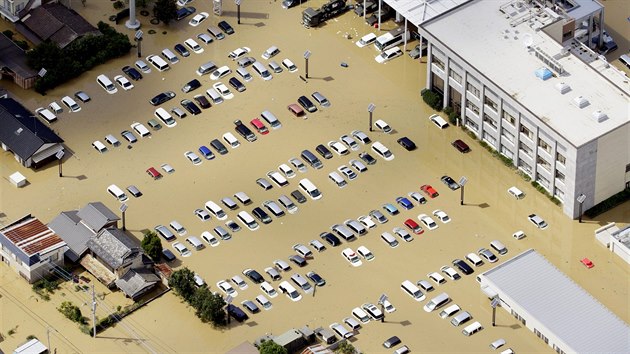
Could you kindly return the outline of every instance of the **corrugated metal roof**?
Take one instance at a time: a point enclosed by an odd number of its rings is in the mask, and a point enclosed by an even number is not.
[[[77,211],[67,211],[59,214],[56,218],[51,221],[48,225],[53,231],[67,243],[69,249],[66,253],[66,255],[72,262],[76,262],[84,254],[87,249],[87,242],[95,233],[82,223]]]
[[[90,202],[86,206],[79,210],[77,214],[82,220],[86,225],[96,232],[100,231],[104,226],[113,221],[121,220],[116,214],[115,214],[101,202]]]
[[[570,351],[582,353],[628,353],[630,346],[630,326],[623,321],[533,249],[530,249],[482,274],[499,293],[502,300],[517,304],[563,342],[570,347]]]
[[[25,255],[29,258],[29,265],[36,261],[32,259],[32,256],[43,254],[65,246],[65,242],[49,228],[36,218],[32,217],[30,214],[5,227],[1,231],[5,238],[21,251]]]

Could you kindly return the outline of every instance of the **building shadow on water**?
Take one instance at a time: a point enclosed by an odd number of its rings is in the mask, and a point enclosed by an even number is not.
[[[255,12],[247,12],[241,11],[240,15],[242,20],[243,18],[258,19],[269,19],[269,14],[267,13]],[[233,17],[237,19],[238,15],[237,11],[222,11],[222,17]]]

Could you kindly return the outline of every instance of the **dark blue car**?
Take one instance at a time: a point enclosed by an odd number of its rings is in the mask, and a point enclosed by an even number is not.
[[[227,311],[229,316],[230,316],[239,322],[242,322],[248,319],[248,316],[242,309],[235,305],[231,304],[230,303],[227,307]]]
[[[198,150],[202,155],[202,156],[208,160],[214,159],[215,157],[215,156],[212,152],[207,146],[204,145],[200,146]]]
[[[413,208],[413,205],[410,200],[405,197],[398,197],[397,199],[396,197],[396,202],[402,207],[407,210],[409,210]]]

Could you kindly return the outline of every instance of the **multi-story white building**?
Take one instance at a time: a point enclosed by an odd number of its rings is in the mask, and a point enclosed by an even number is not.
[[[22,17],[26,15],[30,9],[40,6],[42,1],[40,0],[0,0],[0,17],[1,17],[12,22],[17,22]]]
[[[413,7],[410,0],[401,16],[412,19],[417,24],[420,35],[429,41],[427,87],[443,95],[445,107],[451,105],[460,116],[462,124],[485,142],[513,161],[514,165],[531,177],[563,203],[563,212],[574,219],[580,213],[578,198],[583,194],[583,211],[630,186],[630,86],[628,78],[578,41],[586,35],[581,31],[584,23],[592,24],[597,15],[601,22],[603,10],[598,2],[574,0],[570,14],[552,3],[527,0],[509,1],[491,1],[473,0],[455,3],[437,12],[426,9],[441,9],[442,1],[417,1],[420,5]],[[587,37],[592,41],[593,36],[589,31]]]

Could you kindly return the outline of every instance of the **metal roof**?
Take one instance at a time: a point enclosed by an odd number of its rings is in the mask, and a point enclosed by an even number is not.
[[[66,243],[53,231],[36,218],[32,217],[30,214],[8,225],[0,230],[0,243],[9,248],[17,257],[30,266],[40,261],[40,255],[53,251],[61,247],[65,247]]]
[[[541,323],[543,328],[538,329],[544,334],[552,334],[567,346],[570,352],[587,353],[627,353],[630,346],[630,326],[623,321],[532,248],[480,275],[493,288],[498,292],[501,299],[507,303],[514,303],[523,308],[527,314]]]
[[[66,211],[61,213],[51,221],[48,225],[54,232],[66,242],[69,248],[65,255],[73,262],[77,262],[82,255],[87,251],[87,242],[95,233],[82,223],[81,222],[81,218],[77,216],[78,211]]]
[[[440,15],[470,0],[384,0],[387,4],[414,25],[418,26],[422,23]]]
[[[99,231],[110,222],[120,220],[120,218],[115,214],[101,202],[91,202],[84,207],[78,211],[77,215],[81,218],[83,222],[95,232]]]

